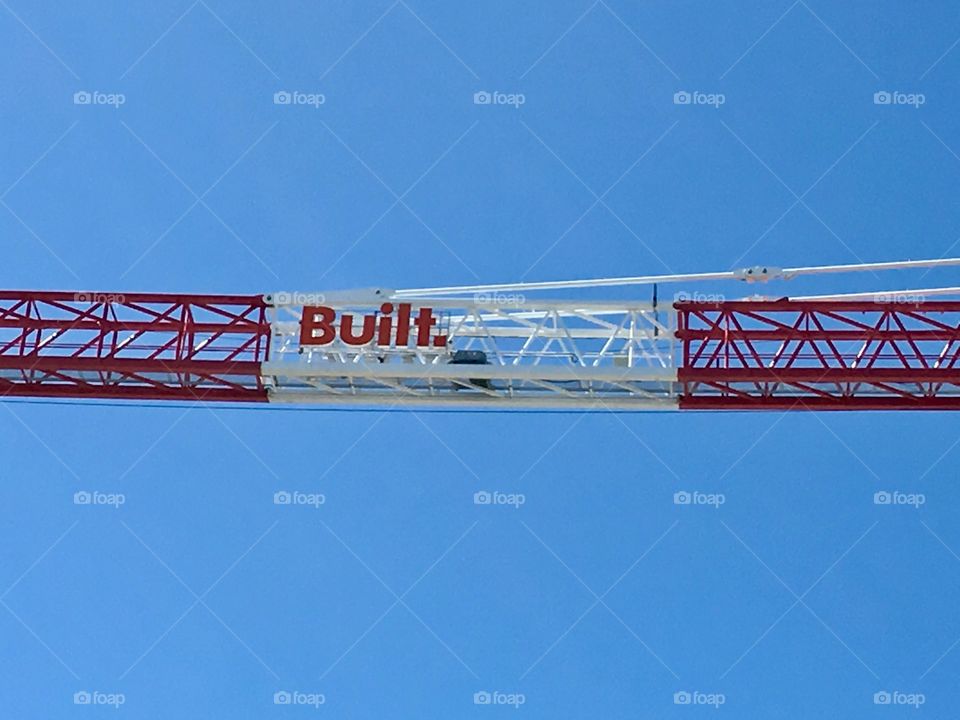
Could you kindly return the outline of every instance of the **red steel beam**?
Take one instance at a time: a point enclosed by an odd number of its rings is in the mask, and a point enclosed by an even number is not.
[[[267,394],[260,375],[261,363],[268,359],[270,329],[263,296],[198,294],[0,291],[0,396],[161,400],[266,402]]]
[[[767,410],[779,411],[798,410],[823,411],[857,411],[930,410],[937,411],[960,410],[960,397],[939,397],[911,400],[889,397],[827,398],[810,397],[801,399],[779,396],[748,398],[737,398],[698,396],[681,398],[680,408],[691,410],[725,410],[744,411]]]
[[[831,410],[960,409],[960,301],[893,303],[854,301],[777,301],[681,302],[674,305],[678,313],[677,336],[681,343],[682,357],[678,370],[681,409],[786,409]]]

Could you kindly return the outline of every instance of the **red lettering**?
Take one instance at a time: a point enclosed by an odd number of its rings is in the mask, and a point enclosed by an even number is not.
[[[416,328],[415,343],[417,347],[446,347],[448,338],[437,331],[438,321],[431,308],[419,307],[416,317],[412,318],[412,304],[402,303],[396,306],[388,302],[381,305],[378,313],[363,315],[362,319],[352,313],[343,313],[337,323],[337,312],[334,308],[323,306],[305,306],[301,321],[300,344],[306,346],[329,345],[339,339],[347,346],[361,346],[374,343],[383,347],[409,347],[412,327]],[[354,326],[359,319],[361,327],[357,331]]]
[[[396,343],[398,347],[408,346],[409,341],[410,321],[411,309],[411,305],[407,303],[401,303],[398,309],[398,313],[396,339]]]
[[[364,316],[362,328],[360,335],[353,335],[353,315],[344,313],[341,317],[340,328],[340,334],[341,338],[345,344],[358,346],[368,344],[373,340],[376,330],[376,317],[372,315]]]
[[[380,309],[382,314],[379,323],[378,340],[378,344],[382,346],[388,346],[391,344],[392,322],[392,315],[394,308],[391,303],[384,303]]]
[[[336,336],[333,324],[335,317],[335,311],[328,307],[304,307],[301,323],[300,345],[322,345],[332,343]]]
[[[414,322],[418,329],[417,342],[417,346],[430,346],[430,337],[433,326],[436,324],[436,320],[433,316],[430,308],[421,308],[418,317]]]

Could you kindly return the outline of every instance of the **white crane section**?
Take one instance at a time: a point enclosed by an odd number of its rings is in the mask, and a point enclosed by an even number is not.
[[[400,321],[380,332],[380,322],[386,323],[404,307],[381,299],[395,297],[392,292],[375,290],[354,294],[313,296],[281,293],[267,297],[271,334],[269,359],[261,370],[271,402],[317,402],[318,398],[329,403],[438,404],[478,407],[582,407],[592,402],[607,408],[675,408],[677,392],[675,314],[670,306],[657,309],[651,303],[523,300],[514,304],[457,300],[409,300],[410,313],[415,314],[426,304],[434,322],[428,344],[399,337]],[[320,304],[336,312],[321,345],[304,339],[305,307]],[[374,339],[363,338],[365,329],[377,328]]]

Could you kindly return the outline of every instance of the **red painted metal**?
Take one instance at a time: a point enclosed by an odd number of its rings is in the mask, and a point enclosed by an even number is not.
[[[960,301],[936,301],[905,304],[855,301],[780,301],[677,302],[678,337],[682,344],[682,362],[677,373],[681,386],[680,407],[684,409],[796,409],[829,410],[960,409]]]
[[[117,398],[147,400],[244,401],[261,402],[267,399],[260,375],[260,363],[267,359],[270,331],[262,296],[148,294],[0,291],[0,395],[69,398]]]

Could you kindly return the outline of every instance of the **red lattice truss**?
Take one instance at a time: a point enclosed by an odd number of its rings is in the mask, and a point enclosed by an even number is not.
[[[266,401],[266,393],[260,377],[260,365],[268,352],[269,328],[261,296],[77,293],[0,291],[0,397],[7,396],[244,401]]]
[[[678,337],[682,344],[682,360],[678,375],[681,386],[681,409],[807,409],[830,410],[916,409],[960,409],[960,301],[946,301],[907,305],[852,301],[738,301],[709,304],[678,303]]]

